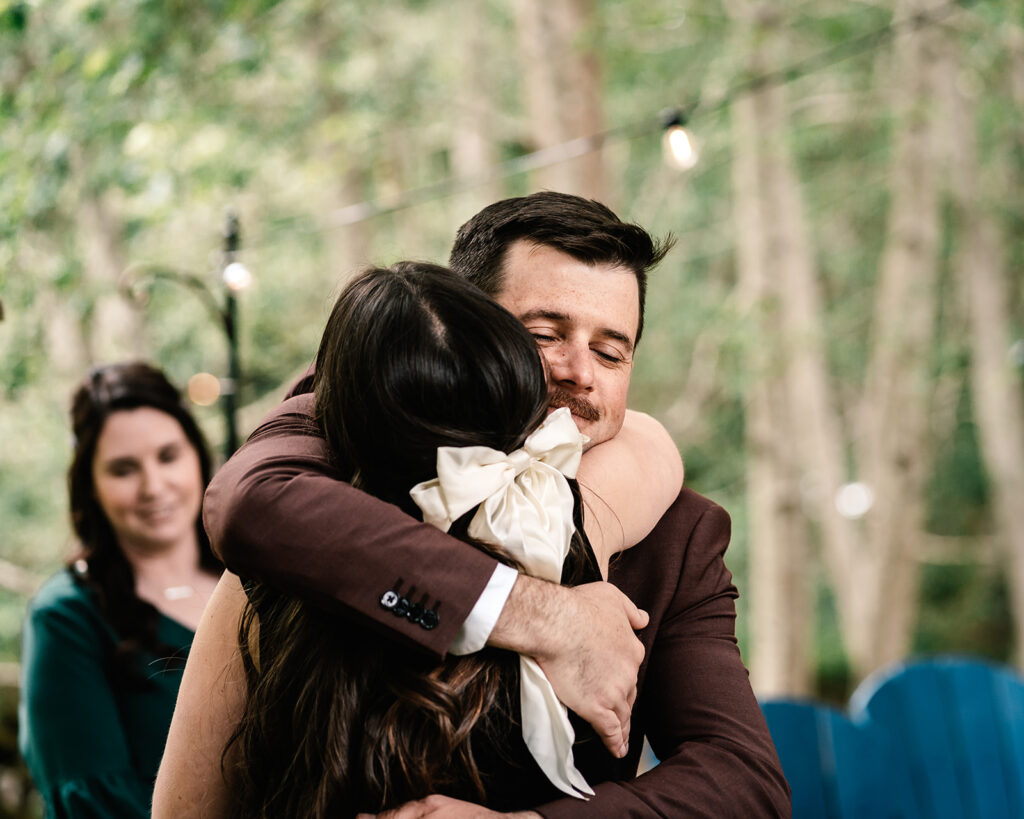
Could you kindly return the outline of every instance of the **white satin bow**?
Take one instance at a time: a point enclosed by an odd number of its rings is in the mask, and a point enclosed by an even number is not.
[[[446,532],[455,520],[479,505],[468,529],[469,536],[503,548],[528,574],[558,583],[573,533],[573,496],[566,480],[576,475],[586,437],[578,431],[567,407],[552,412],[516,452],[505,453],[482,446],[438,448],[438,478],[418,484],[409,492],[429,523]],[[522,724],[525,743],[547,778],[563,792],[577,797],[594,792],[573,763],[572,748],[575,736],[566,711],[539,665],[533,659],[520,655]]]

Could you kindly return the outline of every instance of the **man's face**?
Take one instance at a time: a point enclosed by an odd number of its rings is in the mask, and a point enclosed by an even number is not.
[[[590,447],[616,436],[623,422],[633,361],[633,347],[639,322],[639,299],[637,279],[632,270],[607,264],[589,265],[551,247],[520,240],[511,245],[505,257],[503,287],[496,300],[520,319],[536,339],[547,364],[552,409],[568,406],[580,431],[590,437]]]

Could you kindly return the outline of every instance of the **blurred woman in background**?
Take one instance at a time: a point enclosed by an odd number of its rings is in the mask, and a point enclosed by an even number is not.
[[[66,567],[48,580],[32,600],[24,625],[19,746],[50,817],[148,817],[152,791],[186,657],[203,610],[222,568],[212,553],[200,520],[201,500],[212,468],[201,430],[163,373],[145,363],[122,363],[94,369],[75,391],[71,411],[75,450],[68,473],[71,520],[81,548]]]

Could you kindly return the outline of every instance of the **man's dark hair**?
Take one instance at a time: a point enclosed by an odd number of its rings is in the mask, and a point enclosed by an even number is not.
[[[498,297],[504,284],[504,264],[508,248],[519,239],[553,248],[587,264],[605,263],[630,269],[637,277],[639,295],[639,321],[634,343],[638,343],[642,334],[648,271],[662,260],[674,243],[671,236],[659,241],[638,225],[623,222],[604,204],[573,195],[544,190],[527,196],[502,200],[483,209],[459,229],[449,259],[450,269],[471,281],[491,296]]]

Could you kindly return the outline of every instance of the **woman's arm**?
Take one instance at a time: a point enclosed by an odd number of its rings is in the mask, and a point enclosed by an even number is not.
[[[627,410],[622,429],[615,437],[584,452],[578,473],[578,479],[585,507],[585,529],[604,573],[612,555],[639,542],[651,531],[679,494],[683,480],[683,465],[678,449],[660,422],[643,413]]]
[[[230,803],[230,783],[224,779],[221,768],[222,753],[241,715],[246,699],[246,686],[238,643],[238,623],[247,599],[237,576],[225,571],[203,615],[187,662],[154,792],[152,817],[191,818],[225,816]]]

